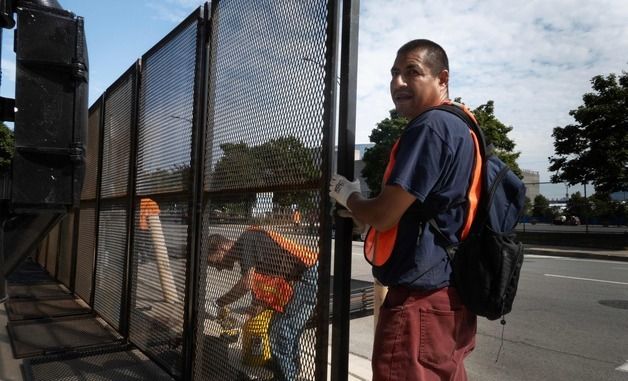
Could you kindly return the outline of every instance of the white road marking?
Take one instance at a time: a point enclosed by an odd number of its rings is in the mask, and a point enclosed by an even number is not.
[[[628,285],[628,283],[624,282],[611,281],[605,280],[594,279],[588,278],[584,278],[567,276],[551,274],[544,274],[545,276],[552,277],[570,279],[576,280],[580,280],[596,282],[614,284],[624,285]]]
[[[608,263],[615,263],[625,265],[626,262],[622,261],[609,260],[599,259],[577,258],[545,255],[529,254],[525,254],[525,258],[544,259],[551,259],[565,261],[591,262]]]
[[[627,362],[622,365],[616,368],[617,371],[628,372],[628,361],[625,361]]]

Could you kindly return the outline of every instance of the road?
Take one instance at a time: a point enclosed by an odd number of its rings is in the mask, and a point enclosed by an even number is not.
[[[479,319],[476,349],[467,361],[467,369],[471,381],[574,381],[583,380],[628,381],[628,263],[622,262],[535,256],[527,255],[524,264],[513,312],[506,317],[507,322],[503,334],[503,346],[500,353],[502,327],[498,321],[491,322],[483,318]],[[351,325],[351,352],[359,356],[370,358],[373,321],[371,317],[352,320]],[[354,274],[364,274],[362,266],[354,262]],[[360,254],[354,248],[354,261],[360,260]]]
[[[521,223],[516,226],[516,231],[542,232],[546,232],[585,233],[587,230],[587,225],[582,225],[575,226],[569,225],[555,225],[544,223],[531,224],[529,223],[525,224]],[[588,225],[588,232],[593,233],[600,233],[623,234],[628,233],[628,226],[618,226]]]

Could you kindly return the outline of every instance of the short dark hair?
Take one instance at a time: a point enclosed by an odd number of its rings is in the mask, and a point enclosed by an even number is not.
[[[208,253],[212,253],[214,252],[222,246],[227,244],[231,242],[231,240],[220,234],[211,234],[208,238],[206,242],[207,251]]]
[[[406,43],[398,50],[397,55],[404,54],[417,50],[423,51],[425,53],[424,57],[428,66],[431,70],[431,74],[435,76],[439,74],[443,70],[449,71],[448,57],[444,49],[438,44],[430,40],[424,39],[416,39]]]

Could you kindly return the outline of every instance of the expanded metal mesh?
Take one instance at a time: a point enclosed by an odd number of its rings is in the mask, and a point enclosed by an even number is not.
[[[48,236],[44,237],[40,243],[37,248],[37,256],[36,261],[40,264],[42,268],[46,268],[47,256],[46,258],[47,253],[48,241]]]
[[[96,198],[96,194],[98,174],[98,167],[100,140],[101,102],[97,102],[89,109],[87,132],[87,141],[85,165],[85,174],[81,196],[81,200],[90,200]]]
[[[191,182],[191,169],[192,128],[197,59],[197,36],[199,24],[197,18],[193,15],[185,21],[161,43],[142,58],[142,80],[140,86],[136,183],[137,205],[135,219],[135,238],[133,243],[132,282],[129,338],[132,342],[160,363],[174,375],[182,373],[182,349],[184,302],[188,256],[188,228]]]
[[[325,96],[325,45],[327,37],[327,2],[261,1],[253,4],[235,1],[220,1],[213,20],[212,65],[204,186],[205,191],[200,268],[199,318],[197,323],[194,379],[213,380],[237,379],[242,376],[257,379],[315,380],[318,367],[326,366],[326,359],[317,358],[318,328],[329,321],[316,312],[322,301],[317,300],[317,290],[321,281],[318,273],[320,198]],[[228,303],[227,309],[215,307],[216,300],[222,305]],[[251,285],[250,289],[239,287],[243,282]]]
[[[99,155],[102,106],[100,100],[89,109],[87,136],[87,146],[84,182],[81,195],[81,202],[78,217],[79,225],[76,252],[76,268],[74,288],[74,292],[86,302],[90,303],[93,273],[96,225],[96,208],[97,184],[99,173]]]
[[[112,89],[108,90],[105,102],[105,110],[103,132],[102,180],[100,198],[108,198],[128,195],[128,178],[129,174],[132,113],[132,94],[134,73],[130,72],[119,79]]]
[[[46,270],[52,277],[56,277],[56,269],[58,257],[59,233],[59,224],[56,224],[51,230],[48,235],[47,249],[46,264]]]
[[[128,209],[128,192],[129,172],[131,168],[131,139],[133,120],[133,92],[135,81],[135,65],[108,89],[105,99],[103,132],[102,173],[100,193],[101,200],[98,225],[98,246],[96,250],[96,265],[94,299],[94,310],[115,328],[119,329],[123,298],[122,291],[128,252],[127,247],[128,231],[127,227]]]
[[[96,261],[96,273],[94,299],[94,310],[115,328],[119,330],[121,304],[123,299],[122,291],[127,250],[127,210],[126,203],[119,203],[103,202],[100,209],[99,222],[98,243]]]
[[[93,272],[96,226],[96,217],[95,202],[82,201],[79,219],[78,237],[76,259],[75,293],[89,304],[91,295]]]
[[[143,57],[143,65],[140,95],[137,178],[137,195],[145,195],[159,193],[187,191],[190,178],[190,169],[195,68],[196,64],[197,24],[188,22],[186,26],[166,44],[148,56]]]
[[[69,212],[62,221],[60,225],[59,257],[57,271],[57,279],[66,286],[70,287],[70,280],[72,264],[72,248],[74,232],[74,212]]]

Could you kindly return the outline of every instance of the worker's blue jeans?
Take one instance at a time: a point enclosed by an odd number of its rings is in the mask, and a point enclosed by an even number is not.
[[[311,315],[316,305],[317,283],[317,263],[304,272],[300,280],[294,284],[292,298],[285,308],[284,313],[274,313],[269,332],[272,357],[274,364],[276,378],[282,381],[293,381],[297,379],[300,370],[299,349],[300,338]]]

